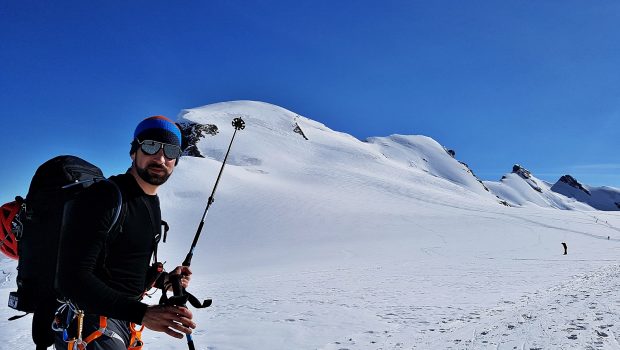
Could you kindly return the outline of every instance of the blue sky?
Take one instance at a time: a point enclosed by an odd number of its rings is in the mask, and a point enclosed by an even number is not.
[[[363,140],[367,137],[395,134],[425,134],[456,151],[457,158],[467,163],[481,179],[497,180],[519,162],[538,177],[553,182],[567,172],[586,184],[620,187],[620,69],[620,1],[294,1],[18,1],[0,0],[0,102],[3,128],[0,142],[7,158],[0,170],[0,201],[7,201],[17,194],[25,195],[30,177],[41,162],[60,154],[77,154],[100,166],[108,176],[125,170],[129,164],[128,151],[134,126],[146,116],[160,114],[175,118],[181,109],[230,100],[257,100],[276,104]]]

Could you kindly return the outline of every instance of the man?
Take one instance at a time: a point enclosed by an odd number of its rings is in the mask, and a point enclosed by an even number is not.
[[[171,120],[160,115],[144,119],[135,130],[130,152],[132,164],[127,173],[109,178],[116,184],[122,195],[123,211],[117,221],[118,227],[112,225],[118,206],[118,194],[113,185],[104,181],[93,184],[75,200],[65,225],[59,249],[57,286],[63,296],[69,298],[77,309],[84,311],[83,332],[79,335],[74,321],[67,338],[79,337],[85,340],[91,335],[87,345],[87,350],[121,350],[139,344],[133,324],[140,324],[152,330],[162,332],[174,337],[181,338],[192,331],[196,326],[192,320],[192,314],[186,307],[149,305],[139,301],[150,283],[147,279],[151,257],[156,256],[156,250],[162,227],[161,214],[157,190],[171,175],[181,155],[181,131]],[[188,267],[177,267],[170,274],[181,274],[182,287],[187,287],[191,273]],[[55,342],[56,349],[66,349],[72,346],[58,331]],[[100,336],[93,336],[100,327],[107,330]],[[115,234],[108,233],[111,227],[115,227]]]

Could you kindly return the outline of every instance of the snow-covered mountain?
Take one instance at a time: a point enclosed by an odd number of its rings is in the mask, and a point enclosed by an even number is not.
[[[515,164],[511,173],[505,174],[499,182],[488,181],[484,181],[485,185],[489,187],[491,191],[511,205],[516,206],[529,206],[534,205],[540,207],[573,210],[594,210],[591,206],[552,190],[552,185],[542,180],[537,178],[522,166]]]
[[[213,296],[214,304],[207,310],[193,310],[198,327],[193,338],[200,349],[467,349],[507,348],[584,349],[590,347],[617,348],[616,334],[620,334],[620,268],[616,263],[620,240],[620,211],[600,211],[551,190],[552,186],[517,168],[500,182],[479,182],[471,170],[450,151],[428,137],[395,135],[360,140],[277,106],[253,101],[236,101],[183,110],[178,121],[206,125],[193,151],[198,157],[183,157],[170,180],[160,190],[163,217],[171,226],[167,244],[160,244],[159,255],[168,268],[181,262],[188,250],[233,133],[232,118],[243,117],[247,128],[238,132],[193,259],[192,293],[199,297]],[[29,349],[29,317],[8,323],[11,309],[0,308],[0,332],[9,349]],[[144,350],[188,348],[185,342],[146,330]],[[0,301],[14,288],[14,262],[0,261],[5,280],[0,287]],[[562,241],[568,245],[568,255],[563,255]]]
[[[194,125],[211,130],[220,130],[235,115],[247,117],[249,126],[254,128],[252,132],[260,138],[252,145],[245,145],[241,155],[237,155],[232,164],[250,166],[255,171],[263,171],[272,156],[276,167],[289,167],[291,162],[299,165],[291,168],[293,177],[297,176],[313,163],[321,162],[326,167],[377,178],[384,176],[392,177],[394,181],[405,181],[415,187],[436,187],[440,190],[446,189],[466,197],[471,194],[471,199],[488,201],[514,206],[535,205],[541,207],[574,210],[620,210],[620,190],[608,187],[585,189],[561,178],[554,186],[533,176],[527,169],[516,164],[511,173],[507,174],[498,182],[479,180],[465,162],[455,159],[455,152],[441,145],[430,137],[419,135],[392,135],[388,137],[370,137],[364,143],[349,135],[331,130],[322,124],[276,106],[253,101],[240,101],[211,105],[200,108],[184,110],[179,117],[183,125]],[[225,138],[219,137],[219,142],[205,148],[208,157],[217,159],[225,150]],[[204,134],[203,144],[208,145],[215,133]],[[342,169],[343,164],[347,164],[347,169]]]
[[[534,205],[542,207],[570,210],[620,210],[620,189],[609,187],[592,187],[581,184],[570,175],[562,176],[554,185],[535,177],[530,171],[516,163],[511,173],[504,175],[499,182],[483,181],[494,194],[503,199],[509,204],[515,206],[525,206]]]
[[[551,188],[551,190],[590,205],[592,207],[601,210],[620,210],[620,189],[605,186],[601,187],[595,187],[584,185],[580,183],[570,175],[563,175]]]

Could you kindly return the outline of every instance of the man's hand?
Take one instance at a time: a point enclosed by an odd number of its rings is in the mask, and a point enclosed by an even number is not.
[[[164,332],[169,335],[176,338],[183,338],[183,334],[191,334],[192,330],[196,328],[196,324],[192,320],[193,315],[190,310],[184,307],[174,306],[152,305],[147,308],[141,324],[149,329],[160,332]]]
[[[192,273],[190,268],[186,266],[177,266],[176,268],[169,273],[169,275],[181,275],[181,286],[184,288],[188,288]]]

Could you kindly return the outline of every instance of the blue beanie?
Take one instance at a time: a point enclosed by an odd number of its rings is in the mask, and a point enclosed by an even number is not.
[[[139,123],[134,132],[134,139],[138,139],[139,141],[150,140],[181,146],[181,142],[182,138],[180,129],[173,121],[163,116],[153,116],[143,120],[143,121]]]

